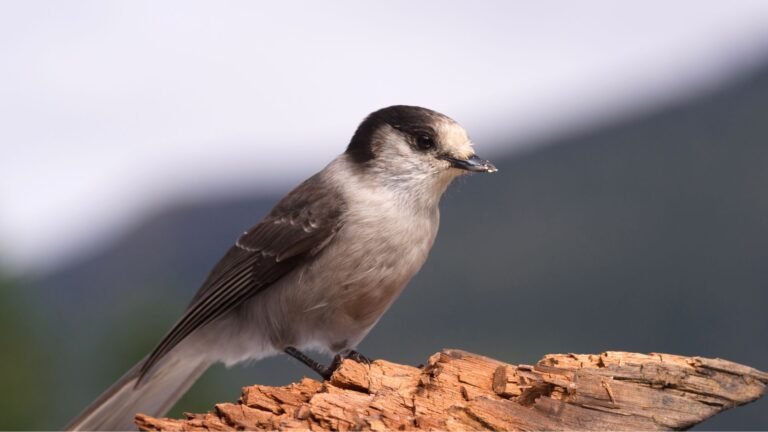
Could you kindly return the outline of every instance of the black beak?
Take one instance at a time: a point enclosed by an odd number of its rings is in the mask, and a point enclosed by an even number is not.
[[[453,167],[472,172],[478,172],[493,173],[499,171],[493,164],[486,160],[481,159],[475,155],[473,155],[466,159],[459,159],[448,156],[442,158],[451,163]]]

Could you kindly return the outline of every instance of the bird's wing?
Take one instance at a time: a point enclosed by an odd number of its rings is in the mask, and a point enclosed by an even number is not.
[[[264,220],[242,235],[235,244],[217,264],[196,294],[185,313],[149,356],[142,367],[139,382],[160,358],[167,353],[192,332],[226,313],[248,298],[267,288],[295,268],[300,263],[318,254],[329,242],[341,227],[344,204],[337,190],[331,187],[322,187],[322,177],[317,175],[303,183],[281,200]]]

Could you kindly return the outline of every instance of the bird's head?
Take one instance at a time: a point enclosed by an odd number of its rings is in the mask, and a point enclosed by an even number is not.
[[[440,195],[453,178],[469,172],[481,172],[490,173],[498,171],[493,164],[476,156],[472,147],[472,143],[464,129],[452,119],[440,113],[422,107],[397,105],[381,109],[370,114],[360,125],[354,135],[346,151],[349,158],[367,174],[396,187],[412,189],[416,188],[433,190]]]

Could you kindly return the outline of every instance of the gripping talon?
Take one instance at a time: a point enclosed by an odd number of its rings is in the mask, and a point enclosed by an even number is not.
[[[346,359],[350,359],[362,364],[366,365],[370,365],[373,361],[371,359],[358,352],[354,350],[351,350],[346,353],[345,357]]]
[[[325,380],[330,380],[333,374],[341,365],[344,359],[349,359],[364,365],[370,365],[372,360],[356,351],[352,350],[347,351],[343,354],[339,354],[335,355],[331,364],[328,368],[324,366],[297,349],[293,347],[288,347],[284,349],[285,353],[295,358],[318,374]]]

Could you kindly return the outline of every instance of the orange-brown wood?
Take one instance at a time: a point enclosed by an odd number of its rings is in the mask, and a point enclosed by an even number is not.
[[[768,374],[730,361],[663,354],[642,354],[622,352],[607,352],[597,355],[549,354],[535,365],[514,365],[459,350],[445,350],[430,357],[425,367],[419,368],[378,360],[367,366],[347,359],[329,381],[324,383],[308,379],[283,387],[255,386],[245,387],[238,403],[218,403],[213,411],[203,414],[188,414],[186,419],[154,418],[140,414],[135,419],[141,430],[340,430],[646,430],[688,428],[722,411],[761,398],[768,384]]]

